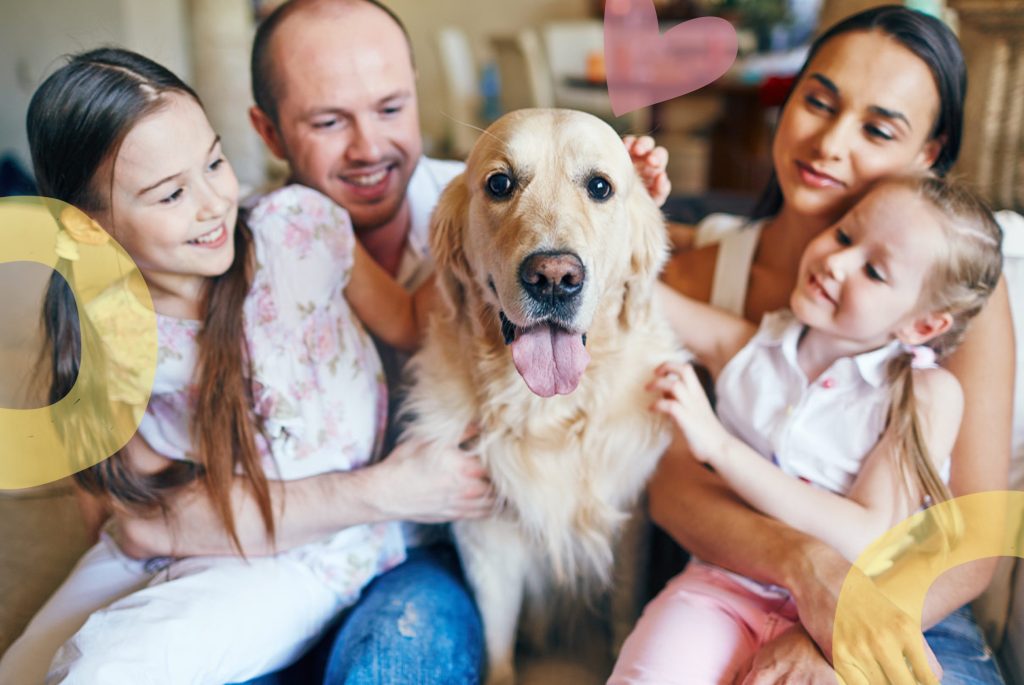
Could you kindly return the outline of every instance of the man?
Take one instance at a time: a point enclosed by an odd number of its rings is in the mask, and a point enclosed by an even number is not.
[[[281,6],[261,24],[254,43],[252,69],[255,106],[250,109],[250,120],[273,154],[289,163],[292,180],[320,191],[350,212],[357,237],[372,257],[408,289],[420,285],[433,270],[428,251],[429,216],[445,186],[465,165],[423,157],[413,59],[407,33],[397,17],[374,0],[294,0]],[[423,545],[422,530],[411,530],[409,559],[368,586],[359,602],[346,613],[337,633],[327,637],[312,659],[281,675],[260,682],[310,682],[322,672],[328,683],[462,683],[482,680],[482,627],[450,544]],[[276,545],[268,544],[244,482],[236,483],[236,519],[247,554],[263,554],[301,544],[350,525],[383,519],[435,523],[487,514],[494,497],[478,459],[460,450],[434,450],[422,455],[415,445],[399,445],[385,460],[358,472],[273,484],[278,526]],[[160,522],[133,521],[124,527],[122,544],[136,556],[230,553],[231,548],[202,497],[184,496],[173,502],[174,535]],[[648,138],[625,141],[657,200],[667,196],[666,152]],[[402,360],[388,350],[380,349],[390,378],[396,378]]]
[[[408,35],[397,17],[378,3],[365,0],[298,1],[284,4],[261,24],[253,44],[252,77],[255,104],[250,110],[250,120],[273,154],[291,165],[291,180],[321,191],[349,212],[357,236],[372,257],[409,290],[419,286],[433,270],[428,250],[429,217],[444,187],[465,165],[423,157],[413,59]],[[443,541],[427,546],[430,534],[408,525],[409,560],[368,587],[339,630],[329,654],[323,682],[477,682],[481,680],[482,628],[451,545]],[[403,356],[378,344],[390,384],[393,417]],[[405,612],[421,624],[400,633]],[[375,664],[377,654],[387,655]]]

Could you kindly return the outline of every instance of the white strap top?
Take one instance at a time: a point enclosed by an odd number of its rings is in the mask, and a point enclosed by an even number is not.
[[[731,312],[739,316],[743,316],[745,299],[748,288],[752,263],[763,225],[763,220],[752,222],[744,217],[726,214],[711,214],[699,223],[695,240],[695,248],[718,243],[718,248],[712,284],[710,304]]]

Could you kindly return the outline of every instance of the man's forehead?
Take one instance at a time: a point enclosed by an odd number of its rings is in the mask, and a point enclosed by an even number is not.
[[[389,60],[405,58],[411,63],[411,56],[407,39],[401,27],[381,9],[365,2],[335,1],[303,3],[302,7],[285,18],[273,36],[271,47],[277,62],[288,61],[290,56],[306,56],[317,53],[381,53]]]
[[[388,98],[402,94],[415,98],[415,76],[410,62],[406,59],[407,51],[402,34],[396,26],[398,41],[384,37],[368,38],[365,32],[349,42],[342,34],[321,23],[310,27],[308,31],[294,31],[294,36],[282,35],[283,40],[277,45],[274,54],[279,76],[279,101],[282,108],[307,110],[311,108],[351,108],[376,105]]]

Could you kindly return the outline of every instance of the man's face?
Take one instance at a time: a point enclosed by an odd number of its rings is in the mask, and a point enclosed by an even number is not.
[[[407,185],[422,153],[414,75],[408,44],[400,28],[381,10],[368,5],[296,13],[279,27],[271,46],[278,82],[279,150],[291,165],[293,180],[318,190],[349,211],[357,231],[372,230],[392,220],[404,205]]]

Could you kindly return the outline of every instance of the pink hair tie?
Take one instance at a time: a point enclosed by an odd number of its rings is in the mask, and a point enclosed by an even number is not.
[[[911,367],[917,369],[935,368],[937,366],[936,359],[937,358],[935,350],[929,346],[925,345],[910,345],[904,344],[901,346],[903,351],[912,357]]]

